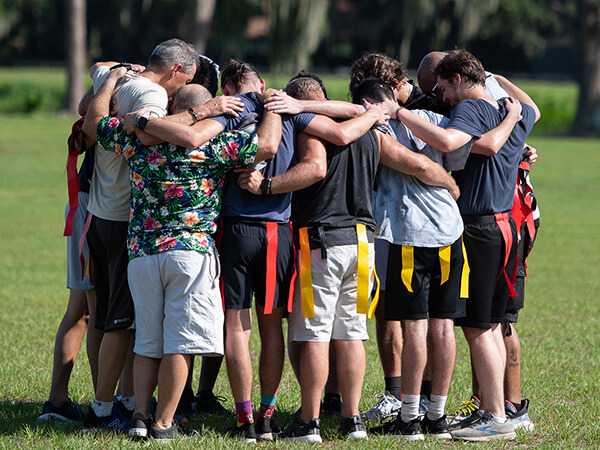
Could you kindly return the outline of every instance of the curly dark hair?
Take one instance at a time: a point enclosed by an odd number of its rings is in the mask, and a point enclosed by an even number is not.
[[[402,63],[396,59],[380,53],[373,52],[369,52],[364,54],[355,61],[350,70],[350,94],[353,95],[354,89],[365,79],[373,77],[383,79],[388,85],[392,85],[393,79],[401,82],[409,77]]]

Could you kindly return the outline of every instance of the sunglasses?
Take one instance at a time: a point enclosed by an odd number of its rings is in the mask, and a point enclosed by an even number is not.
[[[437,98],[439,94],[438,93],[438,83],[436,83],[431,90],[425,93],[426,96],[430,98]]]

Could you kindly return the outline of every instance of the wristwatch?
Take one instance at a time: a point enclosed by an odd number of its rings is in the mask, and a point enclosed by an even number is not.
[[[262,195],[271,195],[271,188],[272,182],[270,178],[267,178],[263,179],[260,186]]]

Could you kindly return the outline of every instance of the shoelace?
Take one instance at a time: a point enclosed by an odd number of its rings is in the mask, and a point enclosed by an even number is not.
[[[470,401],[464,401],[458,409],[451,414],[455,416],[460,415],[466,415],[475,411],[478,409],[473,399],[468,400]]]

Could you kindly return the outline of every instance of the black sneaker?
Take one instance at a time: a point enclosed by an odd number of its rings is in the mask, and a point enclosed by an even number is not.
[[[149,430],[151,426],[152,422],[151,418],[144,419],[142,415],[138,413],[131,419],[128,431],[128,437],[136,439],[134,438],[144,439],[148,437]]]
[[[232,413],[221,404],[227,399],[224,397],[214,395],[213,392],[206,392],[202,391],[197,394],[194,399],[195,405],[195,409],[196,413],[209,414],[218,414],[229,415]]]
[[[432,437],[443,439],[452,439],[448,426],[446,419],[446,415],[434,420],[429,419],[426,413],[420,424],[422,431],[428,434]]]
[[[341,396],[337,394],[330,394],[326,393],[320,407],[320,411],[322,415],[338,416],[338,418],[341,414],[342,409],[342,405]]]
[[[58,421],[67,423],[72,422],[82,422],[86,415],[81,406],[78,404],[69,400],[68,402],[60,407],[56,407],[49,401],[44,402],[40,415],[36,420],[43,421],[58,420]]]
[[[193,393],[193,390],[189,388],[185,388],[182,394],[177,407],[176,414],[182,416],[186,418],[190,418],[194,416],[196,412],[195,410],[196,404],[195,397]]]
[[[236,425],[225,432],[225,435],[234,438],[239,438],[245,440],[246,443],[256,443],[257,439],[257,435],[255,429],[254,423],[246,422],[240,426]]]
[[[344,435],[350,440],[367,439],[367,431],[366,426],[359,415],[356,415],[351,417],[340,417],[340,428],[342,435]]]
[[[313,419],[308,422],[304,422],[299,416],[290,427],[279,433],[278,440],[292,442],[317,443],[321,443],[322,439],[320,433],[320,419]]]
[[[274,440],[280,432],[281,430],[273,420],[274,419],[259,415],[258,416],[255,422],[255,429],[258,442],[259,441],[270,440]]]
[[[421,431],[420,418],[417,418],[407,423],[402,421],[400,413],[396,418],[383,424],[382,426],[371,428],[369,431],[374,434],[394,435],[400,438],[411,441],[424,440],[424,437]]]
[[[187,438],[195,438],[199,436],[198,432],[194,430],[184,430],[174,419],[170,428],[165,429],[161,429],[156,426],[156,424],[152,424],[149,430],[150,437],[157,442],[167,442],[172,441],[176,439]]]
[[[518,409],[514,404],[507,400],[505,402],[505,409],[506,417],[514,424],[515,430],[519,429],[527,431],[534,431],[534,425],[528,413],[529,399],[522,399],[520,406]]]

